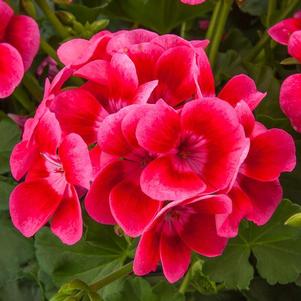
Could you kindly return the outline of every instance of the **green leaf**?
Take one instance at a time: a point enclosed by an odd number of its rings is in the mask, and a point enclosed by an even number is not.
[[[242,11],[251,15],[258,16],[260,16],[266,12],[267,8],[268,0],[244,0],[240,6],[239,4],[239,6]]]
[[[122,301],[126,300],[137,301],[157,301],[156,295],[153,293],[151,285],[147,281],[142,278],[134,277],[128,277],[128,278],[117,281],[106,287],[103,292],[102,296],[105,301]]]
[[[36,236],[35,244],[36,250],[36,255],[41,268],[45,272],[50,275],[53,281],[58,287],[64,283],[75,279],[79,279],[89,284],[93,283],[109,273],[113,270],[121,266],[128,255],[129,247],[125,239],[117,236],[114,232],[113,228],[109,226],[105,226],[89,221],[89,226],[86,235],[80,242],[75,245],[71,246],[64,245],[60,240],[53,235],[49,229],[45,228],[40,231]]]
[[[231,240],[223,255],[214,259],[206,261],[204,265],[204,272],[214,280],[220,282],[224,282],[227,288],[247,289],[253,277],[253,268],[250,263],[252,253],[256,261],[256,268],[261,277],[267,280],[268,283],[273,285],[277,283],[285,284],[296,280],[301,270],[301,233],[299,229],[286,226],[283,224],[291,215],[301,210],[300,206],[293,204],[288,200],[284,200],[281,204],[272,218],[266,225],[259,227],[251,223],[243,223],[237,238]]]
[[[23,268],[34,258],[34,254],[33,241],[29,239],[24,237],[14,229],[12,225],[10,220],[5,212],[0,212],[0,245],[2,246],[0,249],[0,286],[1,286],[9,281],[15,280],[19,278]]]
[[[262,279],[258,277],[255,277],[251,284],[249,291],[245,291],[244,294],[248,301],[276,301],[289,300],[293,301],[295,300],[299,300],[301,295],[301,288],[293,284],[272,286]]]
[[[162,33],[168,33],[183,22],[196,17],[204,17],[208,12],[212,10],[212,1],[208,1],[201,5],[191,6],[182,4],[180,1],[176,0],[123,0],[113,0],[108,6],[103,9],[103,14],[112,18],[118,18],[136,23]]]
[[[227,288],[244,289],[248,288],[254,272],[252,267],[249,262],[251,251],[249,247],[240,234],[238,237],[233,240],[231,240],[223,255],[212,260],[206,261],[203,267],[203,272],[215,281],[220,282],[224,282]]]
[[[10,154],[15,144],[19,141],[20,137],[20,130],[16,124],[8,118],[5,118],[0,121],[0,174],[6,173],[10,171],[9,164],[9,160]]]
[[[165,300],[172,301],[183,301],[185,300],[185,296],[184,295],[179,293],[177,288],[176,287],[169,284],[166,280],[162,280],[162,281],[156,283],[156,284],[153,288],[153,292],[155,293],[157,297],[156,301],[167,301]]]
[[[15,186],[15,185],[14,181],[10,178],[2,177],[1,175],[0,180],[0,210],[8,210],[8,203],[10,194],[14,188]]]

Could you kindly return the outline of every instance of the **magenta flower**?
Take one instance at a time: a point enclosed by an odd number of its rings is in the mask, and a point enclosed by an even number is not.
[[[266,94],[257,91],[254,83],[251,79],[244,75],[238,75],[230,80],[218,95],[226,100],[235,107],[236,111],[241,123],[244,127],[246,135],[250,140],[250,148],[240,167],[237,178],[229,194],[232,201],[233,210],[231,214],[224,220],[220,226],[220,233],[227,235],[236,236],[241,219],[245,218],[259,225],[265,224],[270,218],[276,209],[282,199],[282,190],[279,180],[281,173],[291,171],[295,168],[296,162],[295,147],[293,139],[289,134],[280,129],[267,129],[261,124],[256,122],[252,112]],[[231,90],[231,86],[237,88]]]
[[[87,211],[92,218],[101,223],[108,224],[113,224],[118,223],[128,236],[135,236],[141,235],[146,226],[150,223],[161,207],[161,202],[151,198],[141,191],[140,180],[141,173],[146,165],[153,159],[154,155],[145,150],[137,144],[133,128],[141,116],[150,109],[153,105],[135,105],[124,108],[117,113],[109,115],[100,125],[98,137],[98,144],[102,152],[100,159],[102,167],[96,176],[85,200],[85,206]]]
[[[13,191],[10,196],[10,212],[13,223],[18,230],[25,236],[29,237],[33,235],[50,220],[52,232],[60,238],[65,244],[74,244],[82,237],[82,221],[80,204],[76,190],[77,186],[87,189],[89,189],[92,176],[91,166],[88,149],[81,137],[75,134],[69,134],[61,140],[61,132],[53,113],[47,113],[44,117],[47,121],[41,122],[36,130],[35,140],[39,147],[39,152],[35,153],[34,161],[29,170],[25,182],[18,185]]]
[[[269,35],[277,42],[283,45],[288,45],[288,51],[291,56],[296,58],[297,60],[301,61],[301,19],[297,13],[294,17],[287,19],[283,20],[271,27],[268,31]]]
[[[151,105],[129,106],[120,111],[105,118],[100,126],[98,136],[98,144],[102,151],[102,156],[106,155],[102,164],[104,166],[96,177],[86,198],[86,208],[91,217],[102,223],[118,223],[128,235],[135,236],[140,235],[160,208],[161,204],[156,200],[177,200],[195,196],[200,193],[216,191],[227,187],[232,181],[237,172],[237,166],[244,151],[248,144],[235,112],[227,103],[213,99],[194,100],[185,105],[180,113],[174,110],[163,102]]]
[[[297,132],[301,132],[301,78],[301,74],[295,74],[288,77],[282,84],[280,92],[280,104],[281,108],[284,113],[289,119],[293,127]]]
[[[2,0],[0,0],[0,16],[1,20],[0,29],[0,99],[5,98],[12,94],[14,90],[19,84],[23,77],[24,71],[28,70],[32,63],[34,56],[38,53],[40,35],[38,26],[34,20],[27,16],[16,16],[10,6]]]
[[[222,216],[231,213],[231,201],[226,195],[209,195],[189,200],[177,202],[172,202],[163,208],[142,235],[137,248],[134,261],[134,273],[137,275],[144,275],[156,270],[159,262],[161,261],[164,274],[168,281],[173,283],[180,279],[185,273],[189,265],[192,250],[204,256],[211,257],[221,255],[227,243],[227,238],[218,235],[217,225],[216,221]]]
[[[142,173],[140,182],[142,190],[150,197],[161,200],[177,200],[192,197],[200,193],[216,191],[228,187],[236,173],[237,167],[248,144],[235,112],[227,103],[215,98],[198,99],[185,104],[180,113],[167,106],[163,102],[156,104],[156,109],[149,112],[137,123],[136,133],[137,141],[142,147],[152,153],[158,154],[158,157],[147,165]]]

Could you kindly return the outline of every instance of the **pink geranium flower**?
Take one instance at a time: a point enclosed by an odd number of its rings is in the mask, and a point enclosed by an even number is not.
[[[297,13],[294,17],[287,19],[283,20],[271,27],[268,31],[269,35],[277,42],[283,45],[287,45],[289,54],[294,57],[301,62],[301,19]]]
[[[133,130],[133,128],[143,114],[149,110],[152,105],[135,105],[124,108],[117,113],[110,115],[101,123],[98,136],[98,144],[102,152],[100,159],[102,167],[97,175],[85,200],[85,206],[87,211],[92,218],[101,223],[108,224],[113,224],[118,223],[128,236],[140,236],[144,229],[151,221],[161,207],[161,202],[148,196],[141,190],[140,183],[140,179],[141,173],[146,165],[153,159],[154,155],[149,152],[138,145]]]
[[[280,92],[280,104],[281,108],[284,113],[289,119],[293,127],[297,132],[301,132],[301,74],[295,74],[288,77],[282,84]]]
[[[220,92],[219,97],[229,102],[235,108],[241,123],[244,127],[246,135],[250,140],[250,149],[239,170],[238,176],[229,194],[233,204],[233,209],[231,215],[226,218],[221,227],[220,234],[236,236],[241,219],[245,218],[259,225],[265,224],[270,218],[276,209],[282,199],[282,190],[279,180],[280,174],[284,172],[289,172],[293,170],[296,164],[295,145],[292,137],[282,129],[267,129],[261,124],[256,122],[252,112],[266,95],[256,90],[255,83],[245,75],[238,75],[230,80]]]
[[[195,196],[200,193],[215,191],[227,187],[231,182],[236,174],[241,157],[248,145],[234,109],[226,103],[215,99],[194,100],[185,105],[180,113],[176,111],[162,101],[156,104],[149,104],[137,106],[129,106],[115,114],[109,115],[100,125],[98,136],[98,144],[102,150],[103,162],[103,167],[95,179],[85,201],[87,211],[96,220],[103,223],[118,223],[125,231],[129,235],[135,236],[140,234],[160,208],[160,201],[177,200]]]
[[[180,279],[185,273],[189,265],[192,250],[204,256],[211,257],[221,255],[227,243],[227,238],[218,236],[217,224],[217,220],[225,215],[231,213],[231,201],[226,195],[209,195],[189,200],[177,202],[171,202],[160,211],[152,223],[148,227],[141,237],[136,252],[134,262],[134,273],[137,275],[144,275],[156,270],[159,262],[161,261],[164,274],[168,281],[173,283]]]
[[[74,244],[82,237],[82,221],[80,204],[76,190],[77,186],[87,189],[89,189],[92,176],[92,172],[88,149],[81,137],[75,134],[69,134],[61,140],[61,133],[58,122],[55,118],[53,113],[47,113],[44,117],[48,121],[40,124],[36,131],[36,137],[35,141],[39,146],[39,152],[35,153],[34,161],[31,165],[27,176],[25,182],[18,185],[13,191],[10,196],[10,213],[15,227],[24,235],[28,237],[32,236],[43,226],[50,220],[51,225],[51,230],[55,234],[66,244]]]
[[[36,23],[33,19],[27,16],[19,15],[21,16],[14,15],[14,13],[10,6],[2,0],[0,0],[0,16],[1,20],[0,29],[0,99],[7,97],[13,93],[14,89],[18,86],[22,79],[24,71],[28,70],[39,48],[39,41],[40,37],[38,25]]]
[[[235,112],[227,103],[215,98],[205,98],[191,101],[184,105],[179,113],[162,102],[157,103],[155,109],[150,111],[141,118],[136,127],[136,135],[139,145],[151,153],[159,154],[157,158],[148,164],[142,173],[140,182],[142,190],[151,197],[161,200],[177,200],[192,197],[200,193],[216,191],[225,188],[231,183],[243,154],[248,144]]]

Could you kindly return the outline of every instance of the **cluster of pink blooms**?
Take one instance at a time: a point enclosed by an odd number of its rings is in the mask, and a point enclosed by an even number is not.
[[[288,47],[288,53],[300,62],[301,62],[301,12],[299,11],[291,18],[283,20],[278,23],[269,29],[269,33],[272,38],[277,42]],[[283,111],[290,120],[292,125],[296,131],[301,132],[301,74],[295,74],[288,77],[283,83],[281,88],[280,97],[280,104]]]
[[[217,94],[210,65],[204,50],[208,41],[187,41],[175,35],[161,35],[141,29],[131,31],[101,32],[89,39],[73,39],[63,44],[58,50],[58,56],[65,66],[51,82],[46,82],[44,97],[34,117],[27,120],[21,142],[16,145],[11,156],[11,170],[15,179],[24,181],[15,188],[10,197],[10,211],[13,223],[26,236],[32,236],[49,221],[53,233],[67,244],[74,244],[82,237],[83,226],[80,199],[84,197],[84,207],[91,218],[102,224],[119,225],[127,236],[140,237],[134,261],[134,272],[138,275],[144,275],[156,269],[160,261],[165,275],[171,283],[181,278],[188,268],[192,251],[208,257],[217,256],[223,252],[229,238],[236,236],[240,221],[245,218],[259,225],[267,222],[282,199],[282,190],[279,180],[280,173],[292,171],[295,166],[295,147],[292,137],[281,129],[268,129],[256,121],[252,112],[261,102],[266,94],[258,91],[252,79],[242,74],[235,76]],[[70,77],[79,77],[84,81],[80,87],[67,87]]]
[[[5,98],[12,94],[15,88],[18,86],[22,79],[25,71],[28,70],[32,63],[33,59],[38,52],[40,39],[39,29],[37,24],[31,17],[20,15],[15,15],[11,7],[2,0],[0,0],[0,20],[1,18],[0,27],[0,99]]]

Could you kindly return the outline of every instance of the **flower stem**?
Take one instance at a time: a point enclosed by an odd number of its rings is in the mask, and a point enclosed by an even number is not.
[[[246,60],[250,61],[254,60],[261,51],[269,41],[269,36],[266,31],[262,36],[261,38],[251,51],[247,57],[246,55]],[[288,17],[297,7],[300,3],[300,0],[294,0],[284,9],[282,13],[279,17],[276,23]]]
[[[189,269],[184,278],[180,286],[179,291],[180,294],[185,294],[186,291],[189,285],[191,277],[191,270]]]
[[[212,40],[211,39],[215,29],[219,14],[220,14],[221,9],[222,5],[222,1],[221,0],[217,0],[217,1],[215,6],[210,20],[208,29],[206,35],[206,39]]]
[[[41,9],[45,15],[49,20],[58,34],[64,39],[68,37],[69,35],[68,31],[62,24],[57,17],[53,11],[49,6],[46,0],[35,0],[38,5]]]
[[[232,6],[233,0],[218,0],[222,3],[221,5],[220,12],[217,19],[217,23],[215,27],[215,32],[214,30],[211,42],[211,45],[209,49],[208,56],[211,63],[212,67],[214,67],[218,51],[221,41],[224,30],[227,20],[229,14]]]
[[[13,97],[25,108],[28,113],[30,113],[33,111],[34,107],[34,106],[25,90],[22,86],[23,85],[19,85],[15,90],[13,94]]]
[[[97,292],[100,289],[104,287],[112,282],[121,278],[125,276],[130,273],[131,273],[133,265],[133,262],[131,262],[123,266],[119,269],[106,276],[98,281],[91,285],[90,286],[91,291]]]
[[[277,0],[269,0],[268,3],[268,8],[267,13],[266,24],[269,28],[271,26],[273,14],[276,8],[277,4]]]
[[[43,93],[42,95],[42,90],[37,80],[32,73],[28,72],[27,72],[24,77],[23,80],[23,84],[27,90],[33,97],[36,102],[40,102],[41,98],[42,100]]]
[[[63,66],[60,61],[55,50],[52,47],[45,39],[41,38],[40,45],[41,49],[52,58],[56,61],[60,68],[61,67]]]

